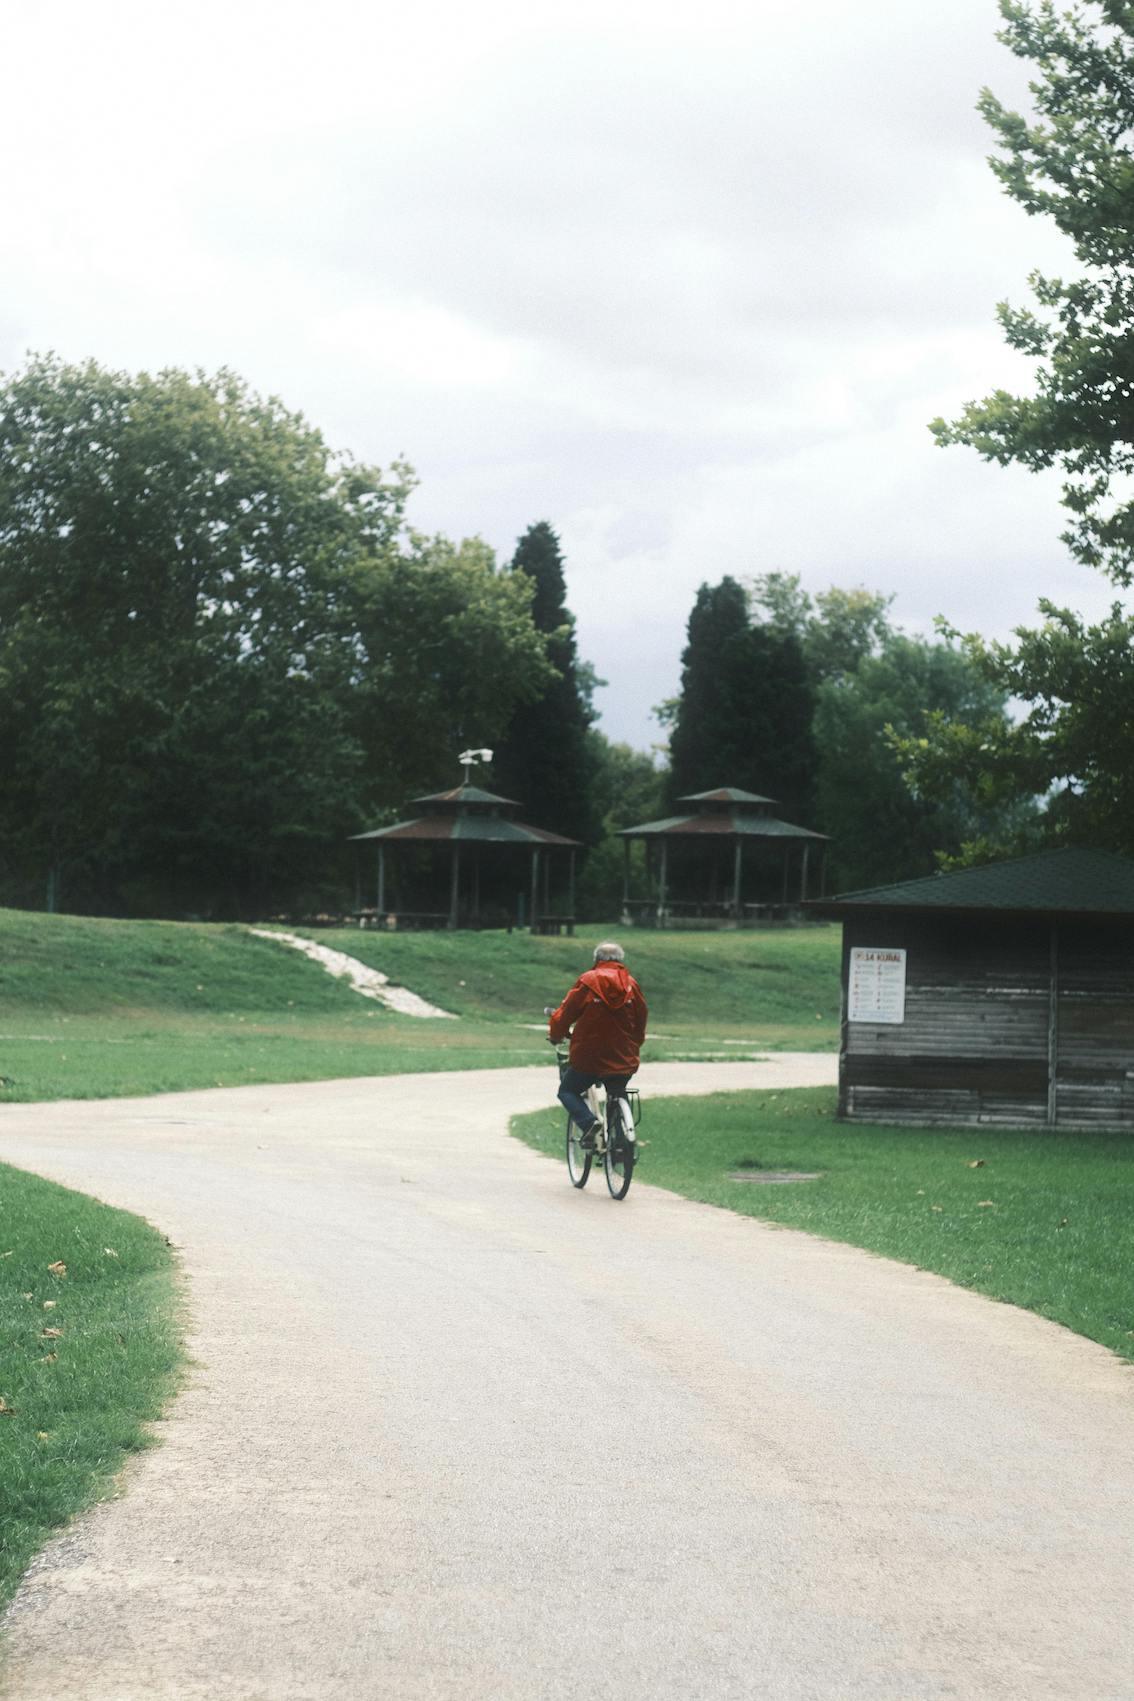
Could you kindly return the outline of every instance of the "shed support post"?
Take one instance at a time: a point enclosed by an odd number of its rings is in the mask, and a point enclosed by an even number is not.
[[[530,932],[534,934],[538,931],[539,870],[539,848],[533,848],[532,854],[531,877],[531,903]]]
[[[810,845],[805,841],[803,847],[801,877],[800,902],[806,901],[807,895],[808,872]]]
[[[451,880],[450,909],[448,923],[448,930],[454,930],[458,929],[459,913],[459,882],[460,850],[458,841],[454,841],[452,845],[451,864]]]
[[[660,929],[665,927],[665,918],[667,871],[667,855],[668,845],[664,836],[660,842],[660,865],[658,879],[657,904],[657,924]]]
[[[474,881],[473,914],[474,924],[479,927],[480,919],[480,892],[481,858],[479,850],[475,853],[474,862]]]
[[[630,839],[624,839],[623,878],[623,909],[627,912],[630,896],[630,861],[631,843]]]
[[[735,848],[734,861],[733,895],[732,908],[734,917],[739,924],[741,916],[742,853],[743,843],[742,839],[738,837]]]
[[[576,908],[576,849],[572,847],[569,853],[569,879],[568,902],[568,914],[571,919],[570,924],[570,932],[574,933],[574,920]]]
[[[783,874],[782,903],[786,908],[788,902],[790,849],[785,847]]]
[[[384,845],[380,842],[378,846],[377,899],[377,910],[379,920],[384,915],[385,909],[385,852]]]
[[[1056,1125],[1058,1114],[1058,1091],[1057,1086],[1059,1035],[1059,989],[1058,926],[1053,922],[1050,937],[1050,968],[1048,1034],[1048,1060],[1047,1125]]]
[[[356,844],[354,865],[355,879],[355,909],[360,912],[362,907],[361,884],[361,862],[359,849]]]

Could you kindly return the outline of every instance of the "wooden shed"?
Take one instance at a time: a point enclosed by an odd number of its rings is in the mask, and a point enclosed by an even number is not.
[[[843,1012],[840,1057],[839,1114],[843,1119],[916,1125],[949,1124],[1134,1128],[1134,862],[1109,852],[1065,849],[845,895],[807,907],[843,922]]]

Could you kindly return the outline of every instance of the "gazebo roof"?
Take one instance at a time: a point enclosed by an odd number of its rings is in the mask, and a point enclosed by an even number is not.
[[[772,815],[770,809],[777,800],[734,787],[726,786],[680,797],[677,803],[694,806],[683,813],[629,827],[619,832],[623,838],[707,838],[803,840],[825,841],[827,836],[784,821]]]
[[[692,794],[687,794],[677,799],[679,803],[711,802],[725,804],[733,803],[766,805],[775,803],[779,800],[737,788],[727,786]]]
[[[858,891],[811,903],[808,907],[837,918],[862,909],[987,913],[1098,916],[1134,916],[1134,861],[1111,852],[1067,847],[981,866],[938,874],[906,882]]]
[[[396,823],[387,827],[352,836],[353,841],[418,842],[452,843],[463,842],[500,843],[573,847],[579,845],[580,841],[501,816],[491,815],[434,814]]]
[[[467,842],[572,847],[582,842],[515,820],[510,812],[522,806],[516,800],[505,798],[466,782],[451,789],[411,799],[424,808],[419,816],[351,837],[356,841],[439,843]]]
[[[520,808],[519,801],[488,792],[467,782],[453,788],[433,794],[428,794],[411,799],[413,803],[426,804],[480,806],[484,807],[501,805]]]

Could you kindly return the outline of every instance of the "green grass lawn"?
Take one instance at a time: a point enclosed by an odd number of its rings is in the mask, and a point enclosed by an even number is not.
[[[1134,1137],[1123,1133],[885,1128],[836,1123],[835,1097],[827,1088],[649,1100],[641,1130],[643,1152],[638,1177],[704,1202],[844,1242],[941,1274],[958,1284],[1056,1321],[1134,1360]],[[513,1130],[530,1144],[563,1161],[563,1114],[542,1111],[513,1120]],[[819,1181],[766,1185],[730,1179],[730,1173],[758,1174],[762,1171],[821,1171]]]
[[[126,1455],[148,1444],[147,1422],[156,1418],[174,1386],[180,1353],[172,1257],[162,1236],[140,1219],[28,1174],[0,1165],[0,1604],[13,1592],[27,1563],[49,1535],[89,1502],[109,1491]]]
[[[543,1005],[557,1002],[580,970],[589,965],[591,941],[489,933],[381,935],[349,929],[310,935],[358,958],[460,1017],[455,1021],[426,1021],[394,1015],[353,992],[295,951],[233,926],[113,921],[0,910],[0,1102],[91,1097],[426,1070],[548,1064],[549,1053],[540,1031]],[[757,933],[629,934],[627,948],[651,1002],[651,1058],[745,1057],[773,1048],[830,1049],[837,1043],[839,935],[833,926]]]

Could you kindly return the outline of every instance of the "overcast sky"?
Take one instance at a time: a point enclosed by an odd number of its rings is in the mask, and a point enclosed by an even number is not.
[[[687,613],[701,581],[787,569],[813,590],[856,583],[896,593],[895,619],[926,632],[936,614],[996,635],[1032,618],[1040,594],[1095,612],[1109,600],[1104,582],[1072,564],[1059,540],[1058,480],[988,466],[967,449],[937,450],[926,422],[996,387],[1026,387],[1029,369],[1005,348],[993,316],[998,299],[1024,300],[1031,268],[1067,264],[1052,233],[1006,200],[984,162],[992,139],[973,109],[981,85],[1022,100],[1026,71],[998,44],[995,0],[698,0],[543,0],[427,0],[412,7],[350,0],[200,0],[174,8],[139,0],[51,0],[4,25],[0,369],[12,370],[32,348],[130,369],[227,365],[308,415],[335,446],[382,465],[404,453],[422,480],[410,513],[418,529],[484,537],[505,560],[530,522],[548,519],[561,535],[581,651],[610,683],[599,697],[605,731],[644,748],[661,737],[651,707],[676,691]]]

